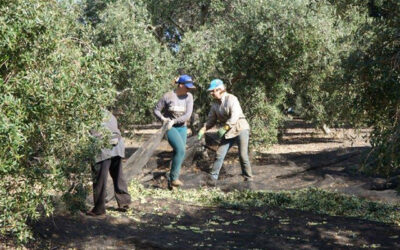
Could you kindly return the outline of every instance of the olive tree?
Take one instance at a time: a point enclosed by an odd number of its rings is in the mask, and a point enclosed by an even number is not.
[[[311,1],[259,1],[232,1],[228,12],[220,15],[216,18],[210,17],[204,25],[191,31],[186,31],[182,37],[177,54],[182,68],[191,73],[200,81],[200,89],[197,94],[198,100],[197,104],[205,111],[209,101],[206,97],[205,88],[212,78],[221,78],[227,86],[228,90],[239,97],[246,115],[252,124],[253,142],[260,144],[268,144],[276,142],[278,128],[283,118],[283,111],[290,105],[297,105],[297,108],[305,118],[318,124],[327,123],[333,119],[331,106],[332,99],[337,93],[333,80],[336,74],[341,68],[341,61],[349,52],[352,41],[349,37],[357,29],[362,17],[356,8],[347,11],[347,17],[355,17],[339,19],[335,6],[327,2]]]
[[[396,1],[373,1],[373,5],[369,5],[369,15],[374,18],[363,24],[359,30],[349,55],[343,62],[343,81],[339,81],[339,88],[348,101],[344,103],[342,110],[346,110],[343,116],[357,126],[363,125],[371,127],[373,131],[371,137],[372,152],[370,154],[368,168],[370,172],[383,174],[387,176],[400,173],[400,160],[398,152],[400,147],[399,125],[400,111],[400,96],[399,88],[400,72],[399,61],[400,41],[399,37],[400,31],[400,3]]]
[[[122,127],[128,127],[134,124],[141,124],[148,123],[154,120],[152,112],[157,101],[160,96],[171,87],[171,83],[177,74],[176,61],[171,52],[167,47],[159,43],[154,35],[149,14],[144,3],[140,1],[113,1],[107,5],[107,7],[97,13],[99,21],[97,21],[92,39],[93,43],[99,48],[106,50],[111,59],[107,62],[112,68],[110,75],[113,85],[117,89],[118,93],[117,99],[113,105],[116,112],[119,116]]]
[[[91,140],[89,129],[97,127],[101,120],[101,107],[107,106],[114,97],[109,72],[111,68],[104,62],[109,60],[106,53],[92,45],[86,35],[89,31],[78,22],[79,12],[65,1],[16,0],[18,1],[0,1],[0,56],[0,93],[0,193],[0,233],[15,236],[21,243],[30,238],[31,234],[26,224],[27,220],[37,218],[42,214],[48,215],[53,211],[52,196],[67,193],[73,194],[80,191],[71,187],[75,183],[89,183],[88,166],[97,147]]]

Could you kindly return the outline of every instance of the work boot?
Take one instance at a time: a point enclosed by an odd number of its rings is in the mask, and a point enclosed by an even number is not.
[[[171,185],[175,187],[178,187],[183,185],[183,181],[182,183],[181,181],[177,179],[178,180],[175,180],[171,181]]]
[[[253,177],[251,177],[245,176],[244,179],[245,182],[252,182],[253,181]]]
[[[87,216],[98,217],[105,217],[106,212],[105,214],[105,212],[99,213],[97,213],[92,210],[88,211],[86,213]]]
[[[206,178],[206,186],[211,187],[216,187],[217,185],[217,179],[213,178],[211,175],[207,175]]]
[[[122,206],[117,208],[117,211],[122,212],[127,212],[129,208],[129,205],[124,205]]]

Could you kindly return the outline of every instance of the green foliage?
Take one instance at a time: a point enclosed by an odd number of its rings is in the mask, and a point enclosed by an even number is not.
[[[0,212],[0,233],[14,235],[22,242],[31,237],[25,223],[28,218],[37,218],[39,204],[48,215],[52,210],[50,195],[61,194],[76,209],[82,205],[80,198],[84,196],[89,175],[87,166],[99,145],[91,140],[87,130],[97,126],[102,118],[101,107],[112,106],[123,127],[152,122],[154,105],[163,93],[174,86],[170,84],[178,72],[192,75],[199,89],[195,93],[195,111],[205,120],[211,100],[206,88],[213,77],[222,79],[230,92],[238,97],[252,128],[252,144],[263,146],[276,142],[278,128],[284,118],[283,109],[294,106],[303,117],[318,124],[352,124],[356,126],[370,126],[375,130],[372,134],[371,172],[390,175],[398,172],[400,167],[399,144],[400,95],[399,88],[399,51],[400,3],[395,0],[384,1],[316,0],[280,0],[228,1],[216,0],[176,1],[91,0],[81,1],[0,0],[0,136]],[[281,193],[270,199],[277,204],[295,204],[299,201],[329,213],[344,213],[328,209],[338,203],[357,214],[357,202],[344,199],[313,204],[301,197]],[[315,191],[306,191],[316,199],[325,195]],[[231,197],[240,200],[246,198],[240,195]]]
[[[339,102],[338,114],[357,125],[367,125],[373,128],[371,143],[373,149],[370,155],[370,171],[388,176],[398,171],[400,164],[400,158],[397,152],[400,144],[398,133],[400,113],[400,97],[399,86],[400,73],[399,60],[400,40],[398,35],[400,31],[400,3],[396,1],[374,1],[374,19],[364,23],[357,32],[357,36],[349,50],[349,56],[343,60],[341,77],[336,86],[340,93],[339,98],[345,101]]]
[[[194,105],[195,105],[194,111],[200,116],[203,122],[207,116],[212,98],[206,90],[209,86],[209,82],[218,75],[218,68],[221,63],[217,56],[221,46],[220,44],[221,40],[215,37],[215,30],[203,28],[197,31],[185,33],[185,37],[179,45],[180,49],[176,56],[178,60],[180,69],[187,74],[193,76],[197,88],[194,94],[195,101]]]
[[[361,11],[355,7],[349,9],[341,20],[336,13],[336,8],[327,2],[305,1],[267,1],[260,0],[251,2],[235,1],[231,2],[229,8],[225,5],[226,14],[218,13],[218,18],[212,19],[192,31],[186,31],[179,45],[180,49],[176,56],[180,59],[180,67],[196,78],[200,87],[197,93],[197,105],[204,118],[207,112],[209,99],[205,90],[210,80],[214,78],[222,79],[230,92],[238,96],[245,113],[251,124],[253,136],[252,142],[256,144],[271,144],[277,141],[277,130],[284,118],[282,110],[296,104],[304,117],[319,124],[328,123],[329,119],[335,118],[331,106],[338,92],[334,87],[334,78],[342,58],[347,53],[352,41],[349,38],[362,20]],[[177,13],[178,17],[185,16],[184,12]]]
[[[220,206],[228,208],[264,207],[267,206],[278,207],[288,209],[296,209],[334,216],[355,217],[375,221],[387,223],[400,224],[399,204],[395,205],[375,202],[353,196],[349,196],[334,192],[325,191],[317,188],[313,188],[291,191],[281,191],[277,192],[267,191],[252,191],[248,190],[225,193],[218,189],[182,190],[178,192],[171,192],[167,190],[151,189],[147,189],[137,182],[132,182],[129,188],[132,197],[143,200],[147,197],[151,197],[155,199],[174,199],[202,206]]]
[[[88,164],[92,159],[95,149],[89,135],[89,129],[96,127],[102,117],[100,107],[106,105],[113,97],[111,82],[108,75],[109,67],[101,62],[107,59],[101,51],[92,46],[84,35],[87,31],[77,22],[78,12],[67,3],[63,6],[54,1],[30,1],[18,0],[6,4],[0,3],[0,32],[1,64],[0,97],[0,211],[0,233],[15,236],[20,243],[32,237],[25,223],[29,219],[34,219],[41,215],[39,207],[48,215],[53,211],[50,196],[63,193],[74,183],[88,183]]]
[[[168,49],[159,44],[157,40],[152,33],[149,23],[149,15],[144,4],[139,1],[116,1],[111,3],[102,11],[98,12],[99,21],[97,22],[93,41],[98,47],[106,50],[110,58],[106,63],[111,65],[113,69],[110,74],[113,84],[119,93],[117,100],[114,104],[116,113],[120,114],[119,121],[122,127],[126,127],[133,124],[143,124],[148,123],[154,120],[153,109],[159,97],[171,87],[171,83],[177,74],[175,61]]]
[[[97,23],[101,22],[101,20],[98,14],[106,9],[108,3],[111,3],[116,1],[114,0],[87,0],[81,3],[81,5],[84,11],[84,15],[87,20],[95,27]]]
[[[233,1],[215,0],[167,0],[165,1],[149,0],[146,3],[153,23],[155,24],[154,29],[156,35],[160,42],[167,43],[179,43],[181,40],[181,36],[189,32],[197,31],[202,28],[205,24],[216,24],[222,17],[231,12]],[[172,36],[165,36],[165,32],[169,32]]]
[[[400,157],[397,155],[400,150],[400,127],[397,121],[392,128],[388,126],[381,128],[375,128],[371,135],[371,139],[370,141],[373,148],[372,149],[367,162],[364,164],[363,169],[366,173],[373,174],[383,175],[388,177],[400,174]]]

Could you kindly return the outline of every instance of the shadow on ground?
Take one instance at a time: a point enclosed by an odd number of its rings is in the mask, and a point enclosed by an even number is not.
[[[325,216],[297,210],[280,209],[269,207],[245,209],[226,209],[217,207],[207,208],[184,204],[174,201],[153,202],[150,198],[145,204],[136,202],[133,209],[129,211],[131,219],[125,216],[117,217],[94,218],[81,215],[73,216],[59,216],[49,219],[42,220],[35,225],[35,235],[45,240],[36,248],[45,248],[112,249],[191,249],[195,248],[216,249],[322,249],[330,248],[334,249],[350,247],[378,248],[396,249],[400,248],[400,227],[351,218]]]

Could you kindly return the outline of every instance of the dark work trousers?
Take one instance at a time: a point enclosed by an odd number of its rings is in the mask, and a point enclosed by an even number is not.
[[[123,177],[122,166],[122,162],[121,157],[118,156],[99,162],[92,166],[93,180],[93,189],[94,207],[92,211],[97,214],[105,214],[105,204],[106,190],[108,173],[109,171],[113,181],[115,195],[119,208],[129,205],[131,202],[131,198],[129,194],[127,189],[127,185]]]

